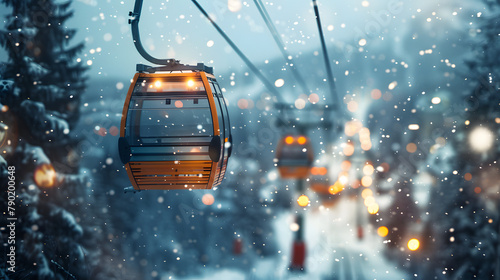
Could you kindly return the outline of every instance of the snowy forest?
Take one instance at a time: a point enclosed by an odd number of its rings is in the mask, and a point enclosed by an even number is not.
[[[152,65],[137,52],[129,23],[140,16],[132,12],[136,1],[58,0],[0,0],[0,135],[1,279],[81,280],[138,279],[288,279],[383,280],[434,279],[439,280],[500,279],[500,93],[500,0],[425,0],[289,1],[234,0],[148,1],[143,2],[140,29],[144,49],[156,57],[212,67],[229,114],[231,139],[222,140],[225,148],[230,144],[232,150],[221,185],[205,189],[168,189],[135,191],[119,149],[123,111],[128,105],[127,95],[138,64]],[[295,160],[293,167],[287,166],[287,156]]]

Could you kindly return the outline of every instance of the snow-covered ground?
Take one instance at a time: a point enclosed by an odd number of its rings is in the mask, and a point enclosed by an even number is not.
[[[340,200],[332,209],[321,207],[315,209],[307,208],[304,212],[306,248],[307,252],[305,268],[305,272],[293,272],[289,270],[291,259],[291,253],[294,233],[289,229],[294,217],[285,213],[276,219],[275,232],[278,237],[278,257],[260,259],[256,261],[250,276],[237,269],[218,269],[208,268],[203,275],[186,278],[176,278],[167,276],[162,279],[175,279],[192,280],[211,279],[215,280],[228,279],[234,280],[243,279],[318,279],[325,280],[329,279],[336,280],[404,280],[413,279],[403,270],[383,256],[383,241],[371,226],[364,225],[364,239],[358,240],[357,236],[357,227],[355,223],[356,207],[356,201],[345,198]]]

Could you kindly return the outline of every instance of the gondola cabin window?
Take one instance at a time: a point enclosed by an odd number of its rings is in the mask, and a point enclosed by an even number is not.
[[[131,128],[126,131],[126,135],[131,145],[156,144],[161,144],[168,143],[177,138],[193,136],[211,136],[214,134],[213,130],[210,107],[201,81],[195,81],[192,79],[185,81],[174,82],[149,78],[140,83],[135,86],[129,106],[129,110],[127,120],[127,128]]]

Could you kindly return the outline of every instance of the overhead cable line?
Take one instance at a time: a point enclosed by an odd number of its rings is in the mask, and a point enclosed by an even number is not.
[[[322,28],[317,1],[318,0],[312,0],[318,28],[318,32],[319,32],[322,49],[324,60],[325,65],[327,73],[327,78],[332,98],[334,108],[339,108],[339,101],[338,96],[335,84],[333,73],[329,59]]]
[[[268,81],[262,73],[243,53],[235,44],[218,25],[214,21],[197,1],[198,0],[192,0],[192,1],[204,16],[211,22],[214,27],[219,33],[226,41],[251,70],[261,81],[270,92],[276,97],[278,102],[283,103],[284,100],[279,91],[277,91],[275,87]]]
[[[268,13],[264,5],[261,0],[253,0],[258,9],[260,14],[267,26],[285,60],[288,61],[288,66],[291,70],[294,77],[298,83],[305,95],[309,93],[308,88],[304,80],[296,68],[292,58],[287,51],[281,38]]]

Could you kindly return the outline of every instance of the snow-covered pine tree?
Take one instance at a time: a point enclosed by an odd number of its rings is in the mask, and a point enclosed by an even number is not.
[[[0,73],[0,141],[1,147],[0,182],[5,181],[5,170],[8,165],[16,168],[16,215],[17,219],[16,236],[16,246],[17,261],[15,274],[4,276],[16,279],[114,279],[109,267],[100,260],[100,248],[91,242],[102,241],[105,237],[95,236],[90,223],[95,210],[84,208],[92,197],[89,193],[88,180],[79,166],[78,139],[71,132],[79,117],[80,98],[85,87],[84,66],[76,61],[76,56],[84,44],[69,44],[76,30],[66,28],[65,23],[73,14],[69,9],[71,1],[62,3],[51,0],[1,0],[4,4],[13,10],[6,20],[6,30],[0,30],[0,43],[7,51],[10,60],[3,62]],[[2,209],[6,209],[6,194],[2,194],[0,201]],[[6,262],[2,260],[2,269]]]
[[[435,174],[439,181],[431,199],[431,214],[433,227],[434,251],[430,261],[433,265],[433,271],[424,276],[425,279],[479,279],[493,279],[498,256],[499,217],[497,211],[488,211],[484,197],[480,193],[490,188],[497,188],[494,192],[498,192],[498,184],[492,184],[482,178],[490,178],[499,174],[498,161],[500,154],[500,146],[494,140],[492,148],[485,152],[475,151],[469,134],[476,128],[481,127],[489,129],[496,139],[500,133],[499,117],[500,87],[500,50],[498,46],[500,38],[500,1],[484,1],[491,8],[478,18],[481,31],[474,40],[475,44],[473,56],[467,63],[469,67],[469,74],[466,78],[471,82],[472,88],[463,98],[465,106],[464,118],[457,120],[455,137],[447,139],[452,148],[448,151],[441,149],[435,158],[449,158],[446,163],[435,166],[437,171],[447,165],[450,172],[445,174]],[[450,170],[457,170],[458,174],[452,176]],[[495,200],[498,206],[499,197]]]

